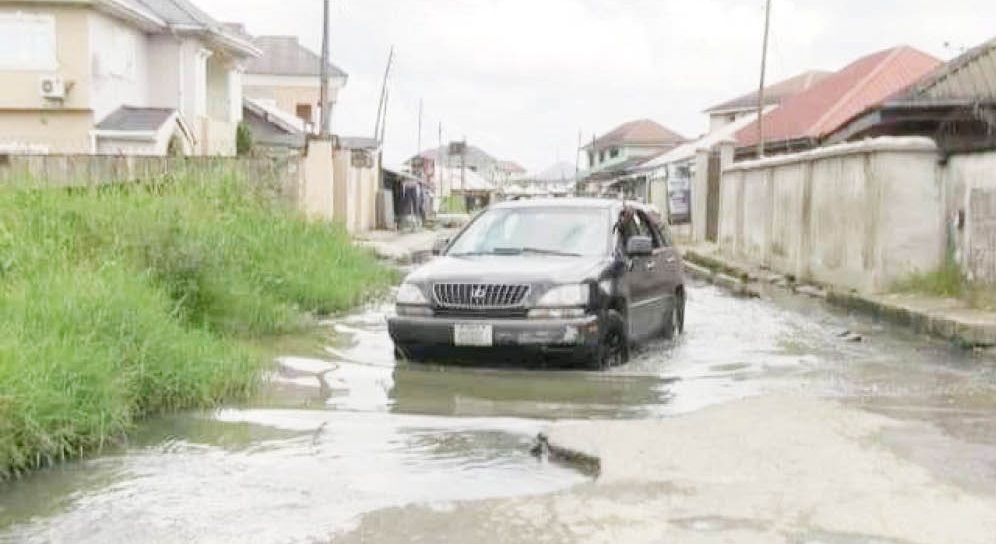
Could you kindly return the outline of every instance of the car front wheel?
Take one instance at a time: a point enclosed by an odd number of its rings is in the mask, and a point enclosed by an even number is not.
[[[592,370],[604,370],[627,363],[629,359],[629,340],[625,320],[619,312],[612,310],[607,313],[603,325],[603,333],[597,347],[589,357],[586,366]]]

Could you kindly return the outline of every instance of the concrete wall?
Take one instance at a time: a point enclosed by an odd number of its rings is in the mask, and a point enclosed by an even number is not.
[[[932,271],[942,263],[945,253],[944,202],[942,182],[937,165],[937,148],[931,140],[920,138],[883,138],[864,142],[824,148],[805,153],[732,165],[724,173],[721,185],[719,243],[723,253],[800,278],[865,292],[876,292],[888,289],[894,282],[913,271]]]
[[[351,155],[363,151],[347,149],[336,149],[334,157],[334,219],[344,225],[348,232],[355,233],[376,229],[376,195],[379,181],[378,174],[380,166],[375,159],[373,168],[354,165]]]
[[[335,215],[334,172],[333,149],[332,142],[328,140],[313,139],[308,141],[305,155],[303,159],[303,182],[300,200],[302,210],[311,218],[317,220],[332,221]]]
[[[25,183],[45,187],[85,186],[155,180],[168,174],[175,179],[187,177],[197,180],[211,180],[232,174],[248,179],[267,193],[299,206],[303,189],[303,171],[301,158],[283,158],[279,160],[264,158],[217,158],[199,157],[177,158],[120,156],[58,155],[7,155],[0,157],[0,185]]]
[[[973,188],[969,195],[969,206],[966,229],[969,241],[964,260],[964,269],[972,280],[988,284],[996,288],[996,188]]]
[[[950,240],[949,250],[970,277],[996,284],[996,268],[990,255],[996,250],[993,246],[991,228],[993,220],[987,199],[991,193],[996,192],[996,151],[951,156],[942,170],[945,181],[945,210]]]

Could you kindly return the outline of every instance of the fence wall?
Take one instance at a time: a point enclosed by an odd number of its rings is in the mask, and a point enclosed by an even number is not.
[[[956,155],[949,158],[944,168],[944,176],[946,187],[946,213],[949,220],[949,233],[952,253],[970,278],[996,285],[996,206],[992,203],[996,189],[996,151]]]
[[[47,155],[0,155],[0,185],[25,184],[46,187],[71,187],[186,178],[206,179],[227,175],[237,175],[253,181],[279,197],[297,205],[302,191],[303,171],[300,157],[257,158],[190,157],[178,158],[139,156]]]
[[[922,138],[883,138],[830,147],[799,154],[735,164],[724,172],[720,192],[719,244],[724,253],[804,279],[865,292],[881,291],[911,272],[936,270],[943,261],[946,247],[945,201],[937,163],[937,148],[931,140]]]

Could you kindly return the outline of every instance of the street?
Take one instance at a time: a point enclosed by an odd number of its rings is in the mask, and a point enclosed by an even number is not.
[[[126,447],[23,478],[0,495],[0,542],[99,542],[804,542],[808,543],[991,542],[996,522],[996,363],[991,354],[973,354],[800,297],[775,293],[761,299],[737,298],[713,286],[695,285],[689,295],[686,334],[675,343],[660,340],[640,348],[629,365],[604,373],[395,365],[383,322],[387,307],[373,307],[328,323],[321,339],[274,348],[291,357],[273,377],[265,399],[209,414],[181,414],[146,422]],[[597,448],[604,456],[599,477],[571,465],[534,458],[529,452],[539,431],[570,445],[608,439]]]

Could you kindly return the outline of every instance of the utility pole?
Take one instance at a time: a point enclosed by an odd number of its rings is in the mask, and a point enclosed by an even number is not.
[[[379,101],[374,133],[374,138],[379,140],[379,135],[382,131],[381,125],[383,117],[386,113],[386,95],[387,83],[394,57],[394,46],[392,45],[390,49],[386,68],[383,79],[381,92]]]
[[[328,81],[329,77],[328,68],[330,59],[329,56],[329,35],[330,13],[330,0],[324,0],[323,4],[323,27],[322,50],[322,58],[320,72],[321,81],[320,94],[321,121],[320,134],[321,138],[325,140],[330,139],[331,127],[331,109],[329,106],[329,86]]]
[[[768,48],[771,8],[772,0],[766,0],[764,33],[761,64],[760,81],[757,114],[758,136],[758,148],[757,150],[759,159],[764,157],[765,149],[763,113],[765,97],[765,89],[766,67]]]
[[[382,150],[386,131],[387,113],[389,102],[389,91],[385,90],[383,101],[383,116],[381,121],[380,132],[378,139],[381,145]]]

